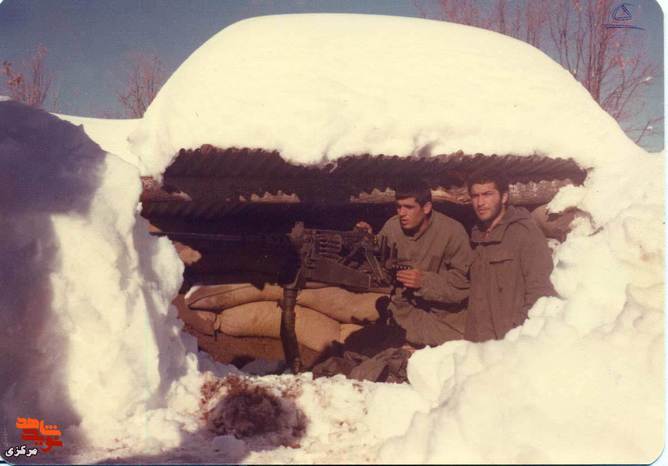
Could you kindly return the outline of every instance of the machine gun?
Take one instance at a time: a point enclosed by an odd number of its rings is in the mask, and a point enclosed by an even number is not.
[[[379,239],[364,229],[356,229],[349,231],[310,229],[304,228],[303,222],[297,222],[290,233],[281,235],[237,235],[161,232],[151,234],[158,236],[166,236],[173,240],[188,239],[215,241],[238,244],[268,246],[272,248],[288,249],[294,259],[285,264],[278,281],[283,289],[283,297],[280,304],[282,310],[281,317],[280,334],[286,360],[293,373],[298,373],[302,368],[295,328],[296,319],[295,306],[299,291],[305,287],[308,282],[317,282],[346,287],[360,291],[391,287],[395,281],[396,270],[402,267],[397,264],[397,253],[396,246],[388,247],[384,236]]]

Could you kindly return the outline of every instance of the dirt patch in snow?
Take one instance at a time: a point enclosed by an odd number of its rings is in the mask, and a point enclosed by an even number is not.
[[[237,376],[229,376],[223,379],[209,381],[202,386],[202,397],[201,402],[204,409],[203,418],[208,430],[218,435],[232,435],[258,447],[266,447],[283,446],[297,448],[300,440],[305,434],[308,423],[308,419],[302,410],[294,402],[301,392],[300,388],[292,385],[278,389],[255,383],[251,379]]]

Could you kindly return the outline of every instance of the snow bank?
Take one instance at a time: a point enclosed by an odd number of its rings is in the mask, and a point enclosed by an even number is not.
[[[0,328],[4,358],[0,367],[3,433],[17,444],[16,417],[35,417],[58,425],[63,432],[64,448],[131,445],[145,450],[179,443],[183,431],[196,424],[192,416],[179,418],[179,410],[197,410],[199,383],[196,357],[192,352],[186,355],[187,337],[182,337],[174,308],[169,305],[181,282],[182,266],[169,240],[148,237],[147,222],[139,217],[136,209],[141,187],[137,167],[105,152],[79,128],[46,113],[14,102],[0,102],[0,136],[2,207],[3,238],[0,249],[3,265],[0,297]]]
[[[98,450],[70,457],[83,463],[113,455],[159,454],[135,462],[164,461],[191,443],[183,462],[213,459],[211,437],[198,433],[197,407],[200,383],[194,341],[181,333],[170,300],[180,284],[181,265],[168,241],[147,237],[145,222],[136,214],[140,174],[160,175],[180,149],[205,144],[276,149],[289,160],[310,164],[352,153],[434,154],[454,151],[572,157],[591,171],[584,187],[563,189],[551,205],[556,210],[576,205],[590,213],[556,251],[553,282],[564,299],[542,299],[532,308],[529,321],[502,340],[478,344],[455,342],[415,353],[408,367],[411,385],[360,384],[340,379],[309,382],[307,376],[268,378],[262,383],[279,384],[303,380],[296,402],[311,422],[298,448],[252,451],[243,461],[490,462],[649,462],[661,451],[663,418],[663,160],[636,147],[569,74],[540,52],[523,43],[487,31],[426,20],[346,15],[302,15],[255,18],[226,28],[194,53],[166,84],[130,138],[136,165],[106,153],[66,122],[11,102],[0,102],[0,146],[3,199],[1,220],[6,234],[0,252],[4,264],[0,298],[3,354],[11,356],[0,365],[4,431],[13,433],[16,416],[43,417],[64,427],[69,444]],[[243,453],[244,446],[221,437],[212,444]]]
[[[121,158],[127,162],[135,166],[139,165],[138,159],[131,151],[128,138],[129,134],[134,130],[140,120],[138,119],[102,119],[59,114],[54,115],[77,126],[82,126],[87,136],[94,141],[105,151],[113,154]]]

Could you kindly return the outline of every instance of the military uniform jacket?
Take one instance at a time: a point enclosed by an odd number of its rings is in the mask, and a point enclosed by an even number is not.
[[[471,285],[465,338],[474,341],[481,341],[503,338],[508,331],[524,322],[529,310],[540,297],[556,295],[549,278],[553,267],[552,256],[545,237],[533,220],[527,210],[510,206],[502,219],[491,232],[487,233],[475,225],[471,234],[471,242],[474,252],[474,259],[471,268]]]
[[[386,237],[388,245],[396,244],[399,264],[411,266],[424,272],[421,288],[415,290],[407,289],[402,286],[395,288],[391,297],[390,310],[396,323],[406,331],[406,338],[409,342],[420,345],[437,345],[449,340],[463,338],[465,323],[464,302],[469,294],[469,281],[468,274],[472,259],[472,254],[467,233],[460,223],[436,211],[432,211],[428,227],[420,234],[409,236],[401,228],[398,215],[390,218],[385,224],[379,234]]]

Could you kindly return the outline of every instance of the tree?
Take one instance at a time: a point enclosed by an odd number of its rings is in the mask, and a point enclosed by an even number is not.
[[[165,80],[165,75],[162,63],[157,56],[143,53],[135,53],[130,56],[129,61],[126,84],[123,90],[118,93],[118,99],[128,116],[134,118],[141,118],[150,104],[154,99]]]
[[[644,96],[648,86],[660,71],[659,64],[650,60],[642,44],[643,36],[637,30],[623,27],[611,27],[611,13],[617,4],[610,0],[578,0],[526,1],[493,0],[482,3],[478,0],[438,0],[435,10],[430,11],[423,1],[417,0],[415,4],[422,16],[455,22],[493,30],[525,41],[541,49],[567,69],[590,93],[600,106],[616,119],[628,134],[639,143],[663,118],[659,117],[649,118],[640,124],[632,119],[644,110],[646,103]]]
[[[426,17],[489,29],[523,40],[539,48],[544,27],[549,14],[547,8],[547,2],[531,1],[523,2],[504,0],[495,0],[482,2],[478,0],[437,0],[435,8],[429,9],[423,1],[415,0],[415,5],[421,15]]]
[[[45,60],[47,53],[47,48],[40,44],[30,58],[22,63],[22,66],[18,70],[10,61],[3,61],[0,72],[5,79],[4,84],[5,90],[12,99],[34,107],[42,107],[47,99],[52,82],[52,75],[47,71]]]

